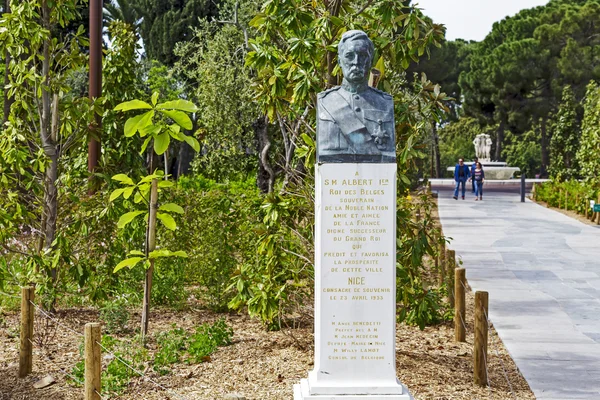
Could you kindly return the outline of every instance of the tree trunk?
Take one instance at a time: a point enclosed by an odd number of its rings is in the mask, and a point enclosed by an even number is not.
[[[338,85],[337,78],[333,73],[335,66],[335,60],[338,53],[329,51],[326,53],[327,67],[327,80],[329,88],[330,87]],[[329,15],[333,17],[338,17],[342,4],[342,0],[331,0],[328,6]],[[332,37],[335,38],[338,31],[332,23],[331,27],[332,31]]]
[[[153,178],[151,189],[149,205],[149,215],[146,239],[146,257],[151,252],[155,250],[156,236],[157,208],[158,210],[158,180]],[[154,259],[150,259],[150,266],[146,272],[144,285],[143,306],[142,313],[141,330],[142,342],[144,343],[148,332],[150,304],[154,264]]]
[[[503,147],[503,145],[505,124],[504,118],[500,123],[500,124],[497,131],[496,144],[495,154],[494,156],[495,160],[493,161],[500,161]]]
[[[257,177],[257,185],[262,193],[272,193],[275,179],[275,174],[269,160],[269,150],[271,146],[268,130],[268,116],[262,116],[257,118],[253,124],[253,128],[255,132],[258,144],[259,161],[259,165]]]
[[[549,164],[550,159],[549,152],[549,139],[547,136],[547,118],[542,118],[540,126],[541,136],[541,161],[540,178],[547,178],[547,172]]]
[[[439,147],[439,138],[437,132],[437,126],[434,122],[433,127],[433,144],[434,148],[435,166],[435,175],[438,179],[442,178],[441,165],[441,159]]]
[[[42,227],[44,235],[44,250],[47,251],[52,248],[56,232],[56,225],[58,210],[58,196],[56,184],[58,177],[58,155],[56,147],[58,126],[58,96],[54,96],[53,110],[56,114],[55,118],[51,118],[50,83],[50,38],[44,42],[43,51],[44,59],[42,63],[42,74],[44,81],[41,89],[42,105],[40,125],[40,133],[42,145],[45,155],[49,158],[50,162],[47,168],[44,183],[44,226]],[[45,29],[50,30],[50,10],[46,0],[42,0],[42,23]],[[51,277],[55,282],[57,278],[57,271],[55,267],[50,272]],[[51,119],[55,122],[51,125]]]

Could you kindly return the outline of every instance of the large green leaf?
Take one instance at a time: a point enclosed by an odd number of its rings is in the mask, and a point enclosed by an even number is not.
[[[194,150],[194,151],[199,152],[200,150],[200,146],[198,140],[192,136],[187,136],[186,134],[185,139],[186,143],[191,146]]]
[[[124,227],[133,220],[133,219],[142,214],[146,212],[144,211],[133,211],[122,215],[119,220],[117,226],[120,230]]]
[[[126,188],[120,188],[115,190],[111,193],[111,194],[109,198],[109,202],[113,202],[116,199],[121,196]]]
[[[155,137],[154,140],[154,149],[156,153],[156,154],[161,155],[167,150],[170,142],[170,136],[167,132],[163,132]]]
[[[193,125],[191,120],[185,112],[176,110],[160,110],[160,112],[167,116],[177,123],[181,127],[188,130],[192,129]]]
[[[157,218],[160,219],[164,226],[171,230],[175,230],[176,228],[176,223],[172,216],[168,214],[164,213],[157,213]]]
[[[129,267],[131,268],[145,258],[143,257],[131,257],[133,258],[129,258],[122,261],[114,268],[113,273],[117,272],[121,269],[125,267]]]
[[[159,210],[163,211],[167,211],[174,212],[179,214],[183,214],[184,213],[184,209],[180,206],[174,203],[166,203],[168,204],[161,205],[159,208]]]
[[[111,180],[115,180],[128,185],[134,185],[134,183],[132,179],[125,174],[119,174],[112,176]]]
[[[159,110],[171,109],[172,110],[178,110],[192,113],[198,111],[198,109],[191,101],[183,100],[179,99],[179,100],[170,101],[163,103],[157,105],[156,108]]]
[[[145,114],[141,114],[136,116],[135,116],[128,119],[127,120],[124,127],[124,133],[126,137],[130,137],[134,135],[137,131],[139,122],[143,116]]]
[[[164,249],[159,249],[161,250],[156,250],[149,253],[148,257],[150,258],[148,259],[153,259],[161,257],[171,257],[175,256],[180,257],[187,258],[188,256],[186,252],[182,251],[171,252],[170,250]]]
[[[145,113],[135,117],[133,117],[126,121],[125,132],[125,136],[128,137],[134,136],[136,132],[145,128],[152,123],[152,119],[154,115],[154,111],[152,110]]]
[[[152,109],[152,106],[145,102],[140,100],[133,100],[121,103],[114,108],[115,111],[126,111],[138,109]]]

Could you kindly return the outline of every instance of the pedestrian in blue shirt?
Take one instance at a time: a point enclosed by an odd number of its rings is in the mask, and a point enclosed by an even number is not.
[[[475,186],[475,200],[482,200],[483,183],[485,179],[485,175],[481,163],[477,162],[475,170],[473,172],[471,180],[472,180]]]
[[[459,186],[463,185],[462,186],[462,199],[465,200],[465,185],[466,181],[470,178],[470,170],[469,166],[465,165],[463,159],[461,158],[458,163],[455,167],[454,173],[455,187],[453,199],[457,200],[458,196]]]
[[[471,177],[473,177],[474,171],[475,171],[478,160],[478,157],[475,157],[474,160],[474,162],[471,167]],[[472,180],[472,193],[475,193],[475,182],[476,181]]]

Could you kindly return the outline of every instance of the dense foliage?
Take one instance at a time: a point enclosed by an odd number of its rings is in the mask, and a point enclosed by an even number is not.
[[[555,179],[562,180],[566,180],[577,177],[581,175],[576,157],[579,146],[580,129],[579,120],[577,113],[577,106],[574,94],[570,86],[566,86],[563,91],[562,100],[557,113],[553,118],[551,125],[552,138],[550,145],[550,176]]]
[[[598,182],[600,175],[600,158],[598,155],[600,147],[600,89],[596,82],[591,82],[587,87],[586,96],[584,102],[584,117],[582,122],[581,131],[580,147],[576,157],[580,167],[580,176],[586,180]]]

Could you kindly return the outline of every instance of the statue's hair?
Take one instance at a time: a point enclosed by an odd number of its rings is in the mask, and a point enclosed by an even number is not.
[[[342,56],[345,46],[346,46],[346,42],[356,40],[363,40],[367,42],[368,51],[371,62],[372,62],[374,54],[374,45],[366,33],[360,30],[352,30],[345,32],[342,36],[338,45],[338,57]]]

